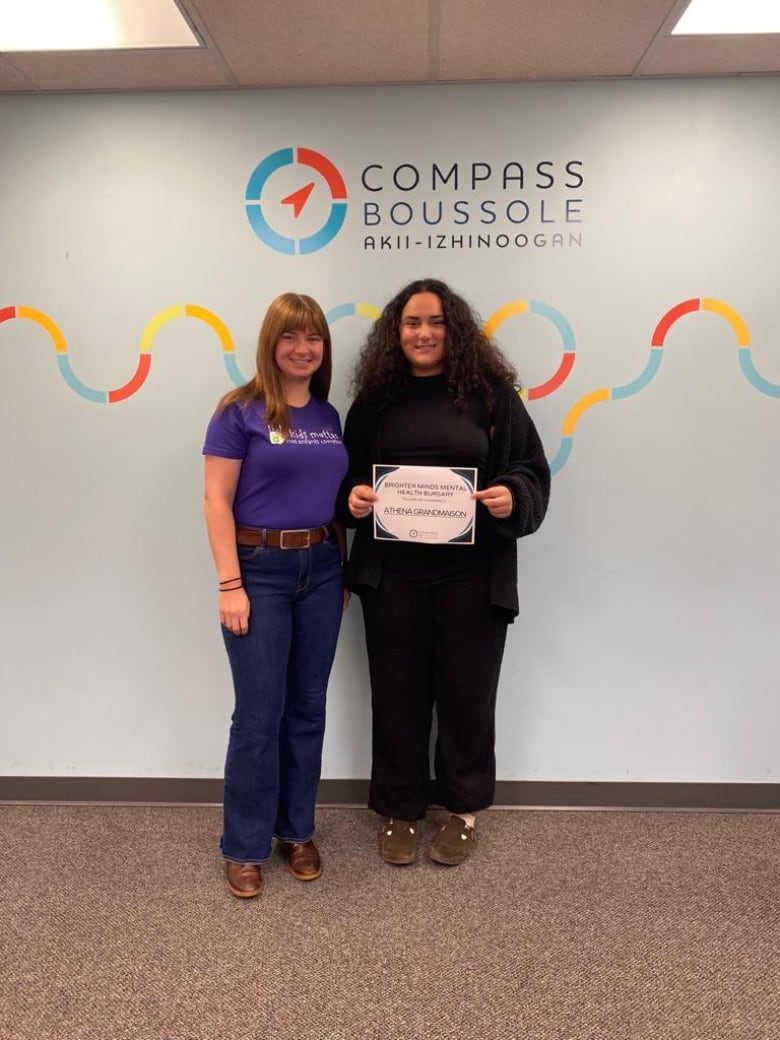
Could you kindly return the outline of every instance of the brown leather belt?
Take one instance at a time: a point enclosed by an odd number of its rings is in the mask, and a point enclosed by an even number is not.
[[[240,526],[236,527],[236,540],[238,545],[266,546],[284,549],[303,549],[324,541],[333,533],[334,529],[332,523],[311,529],[282,530],[258,529]]]

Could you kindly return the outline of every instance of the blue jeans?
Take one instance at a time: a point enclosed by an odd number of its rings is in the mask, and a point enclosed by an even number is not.
[[[320,774],[325,721],[326,688],[335,653],[343,606],[342,564],[335,537],[306,549],[238,546],[241,577],[250,602],[249,633],[239,637],[223,627],[223,636],[232,672],[235,698],[225,771],[223,833],[220,846],[224,857],[238,862],[263,863],[270,857],[272,837],[294,842],[308,841],[314,833],[314,809]]]

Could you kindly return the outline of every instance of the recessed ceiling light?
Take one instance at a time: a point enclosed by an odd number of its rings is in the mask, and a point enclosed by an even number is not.
[[[776,0],[692,0],[672,31],[672,35],[771,34],[780,34],[780,3]]]
[[[0,0],[0,52],[175,47],[199,47],[200,43],[174,0]]]

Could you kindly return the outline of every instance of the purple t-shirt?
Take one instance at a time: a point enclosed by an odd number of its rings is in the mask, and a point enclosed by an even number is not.
[[[334,516],[336,494],[347,469],[347,456],[342,442],[339,415],[331,405],[312,396],[306,407],[289,407],[292,430],[286,441],[267,427],[263,402],[233,403],[213,416],[207,428],[203,454],[243,461],[232,508],[237,525],[276,530],[310,528],[329,523]]]

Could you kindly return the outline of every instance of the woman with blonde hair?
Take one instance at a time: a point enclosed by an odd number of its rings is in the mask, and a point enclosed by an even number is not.
[[[327,401],[331,377],[331,341],[326,319],[319,305],[310,297],[287,292],[271,302],[260,329],[254,378],[222,398],[208,426],[205,443],[205,518],[219,583],[219,614],[236,696],[225,769],[222,847],[230,893],[242,899],[261,894],[261,867],[270,857],[274,836],[289,871],[300,881],[315,880],[322,872],[320,856],[313,840],[315,800],[320,774],[325,718],[325,696],[343,609],[342,543],[333,524],[335,497],[347,465],[338,414]]]

